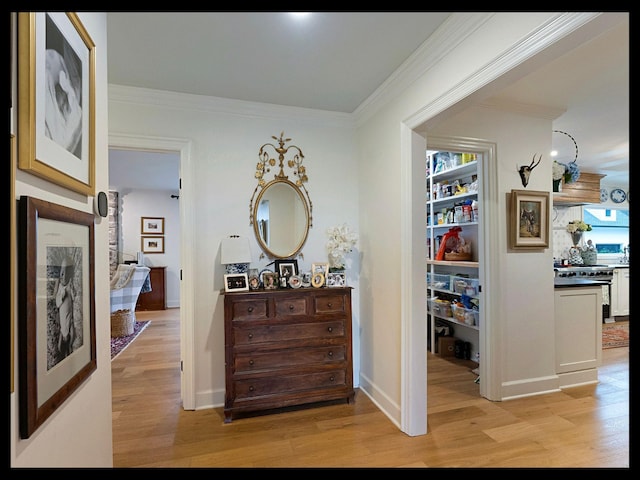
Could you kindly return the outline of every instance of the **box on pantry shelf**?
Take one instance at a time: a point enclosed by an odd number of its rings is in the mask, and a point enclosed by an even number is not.
[[[440,336],[438,340],[438,354],[443,357],[455,357],[455,343],[457,338],[450,336]]]

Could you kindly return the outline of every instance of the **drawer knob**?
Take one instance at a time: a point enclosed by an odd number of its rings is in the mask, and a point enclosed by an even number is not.
[[[294,305],[290,304],[292,305],[289,305],[289,310],[292,310],[290,311],[294,310]]]
[[[248,307],[248,309],[247,309],[249,313],[252,313],[254,309],[253,307]]]
[[[330,302],[326,305],[330,308],[332,308],[332,306],[333,306],[331,302]]]
[[[253,392],[255,390],[253,386],[250,386],[249,389],[250,392]]]
[[[253,366],[254,364],[254,360],[252,359],[249,360],[249,365]]]
[[[331,357],[333,357],[333,353],[331,350],[329,353],[328,351],[328,356]]]
[[[328,333],[329,331],[330,333],[334,330],[333,329],[332,327],[328,327],[327,331],[328,329]]]
[[[253,334],[251,333],[249,333],[248,336],[249,339],[252,339],[253,338]]]
[[[331,382],[334,382],[335,381],[335,377],[333,376],[331,376],[330,379]]]

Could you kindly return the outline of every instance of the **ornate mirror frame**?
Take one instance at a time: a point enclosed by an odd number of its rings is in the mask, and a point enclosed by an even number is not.
[[[308,180],[304,164],[304,156],[300,148],[294,145],[284,146],[291,138],[283,138],[285,132],[281,132],[280,137],[272,136],[278,143],[278,147],[271,143],[266,143],[259,148],[259,161],[256,167],[255,178],[259,179],[250,201],[250,224],[253,228],[256,239],[263,252],[259,258],[267,257],[277,259],[291,258],[299,255],[307,239],[312,222],[312,203],[305,185]],[[276,229],[274,237],[287,238],[282,247],[274,247],[270,242],[271,233],[268,229],[272,227]],[[287,165],[295,177],[295,181],[290,181],[284,171],[286,155],[291,148],[293,156],[287,161]],[[264,177],[277,165],[279,169],[273,180],[267,181]],[[273,149],[278,155],[278,160],[269,156],[268,149]],[[275,214],[271,223],[269,215]],[[269,211],[271,202],[275,208]],[[266,218],[263,212],[267,209]],[[287,226],[281,225],[287,222]]]

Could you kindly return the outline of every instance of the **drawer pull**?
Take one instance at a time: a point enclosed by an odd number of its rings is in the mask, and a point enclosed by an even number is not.
[[[330,379],[331,382],[334,382],[335,381],[335,377],[333,376],[331,376]]]
[[[289,310],[292,311],[293,311],[295,307],[293,306],[295,305],[290,304],[289,306]]]
[[[253,392],[255,390],[253,386],[250,386],[249,389],[250,392]]]
[[[254,309],[254,307],[250,306],[252,307],[248,307],[248,309],[247,309],[249,313],[252,313]]]
[[[249,339],[252,339],[253,338],[253,334],[251,333],[249,333],[248,336]]]
[[[329,357],[333,357],[333,352],[331,351],[329,351],[328,354]]]
[[[254,360],[252,359],[249,360],[249,365],[252,366],[254,365]]]
[[[332,308],[333,304],[330,302],[326,305],[330,308]]]
[[[332,327],[328,327],[327,331],[328,329],[328,333],[329,331],[330,333],[334,330],[333,329]]]

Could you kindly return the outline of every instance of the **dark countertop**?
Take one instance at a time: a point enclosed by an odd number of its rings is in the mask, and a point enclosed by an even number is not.
[[[581,278],[576,278],[554,277],[554,288],[566,288],[583,287],[587,287],[601,285],[606,285],[611,282],[604,280],[600,280]]]

